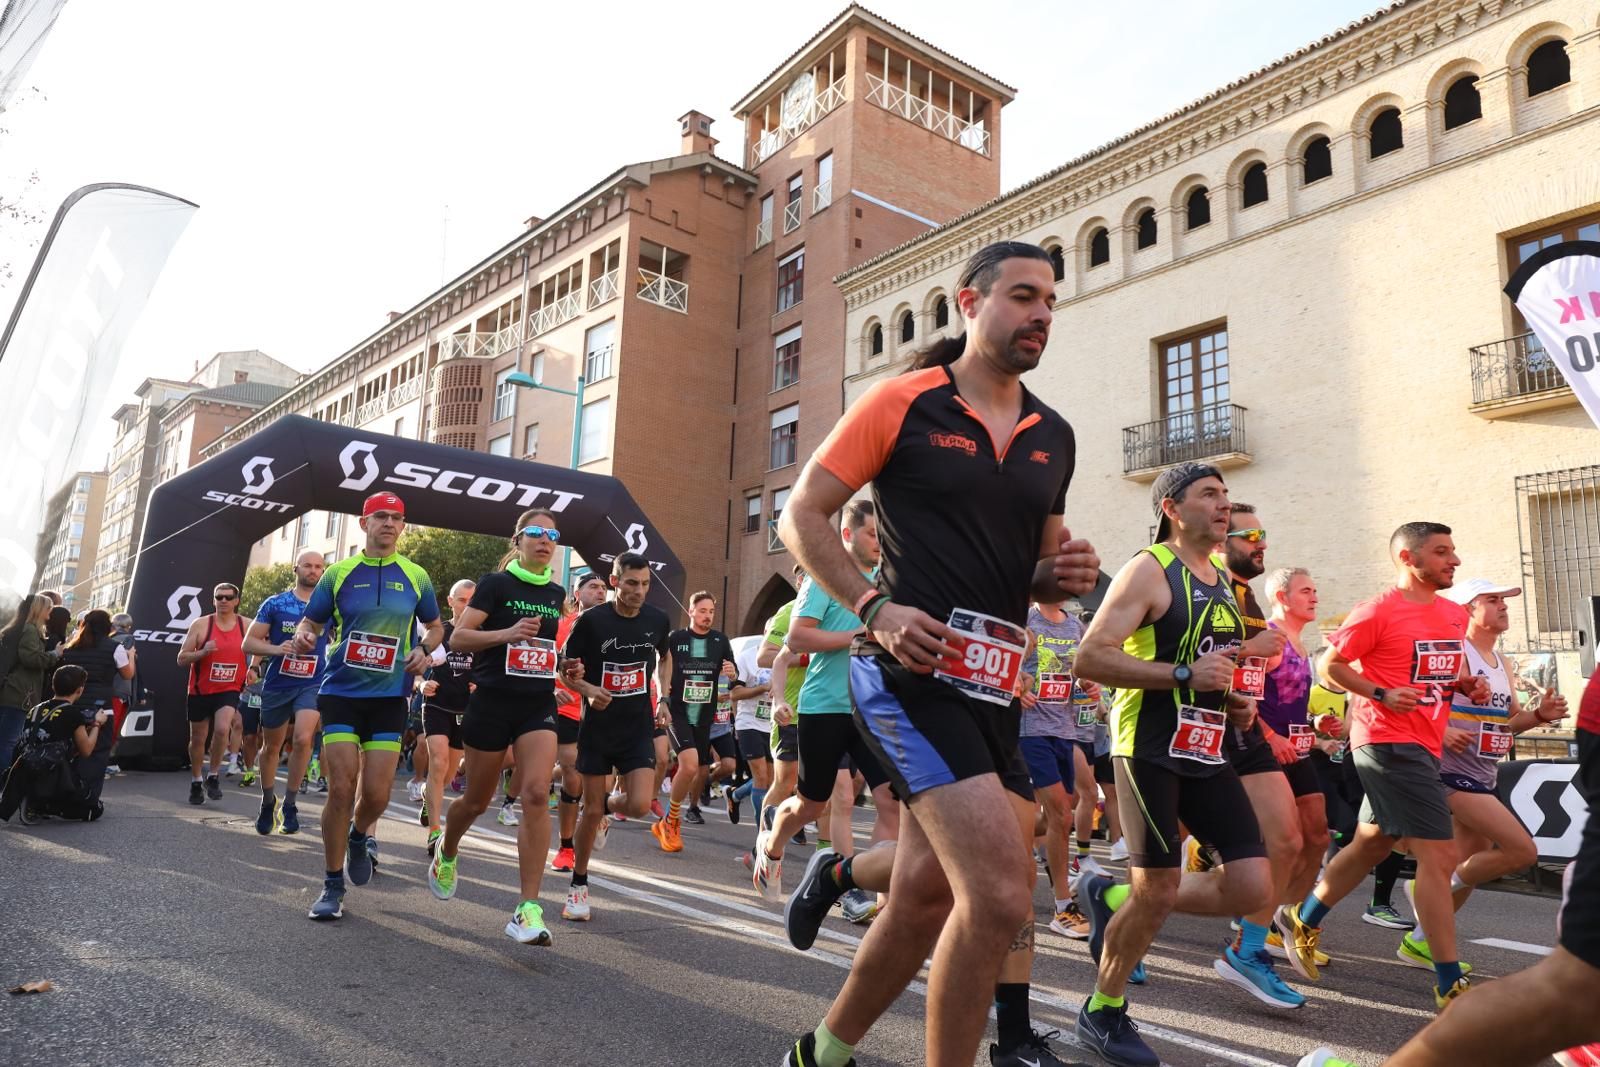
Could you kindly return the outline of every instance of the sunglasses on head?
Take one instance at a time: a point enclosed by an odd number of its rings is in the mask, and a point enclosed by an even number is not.
[[[531,525],[523,528],[521,532],[524,535],[537,538],[543,537],[554,543],[560,541],[560,533],[558,529],[537,525]]]
[[[1242,538],[1252,544],[1256,544],[1266,539],[1266,532],[1264,528],[1249,528],[1229,532],[1228,536]]]

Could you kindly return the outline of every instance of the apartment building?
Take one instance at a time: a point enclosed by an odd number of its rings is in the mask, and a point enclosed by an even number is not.
[[[1069,528],[1090,537],[1113,569],[1152,537],[1150,485],[1160,470],[1182,459],[1204,459],[1225,469],[1233,497],[1256,505],[1269,535],[1269,565],[1307,565],[1319,583],[1324,626],[1391,581],[1386,538],[1401,522],[1423,519],[1451,524],[1467,574],[1522,585],[1510,640],[1521,647],[1575,649],[1579,597],[1600,593],[1600,476],[1595,430],[1500,287],[1530,253],[1558,240],[1600,239],[1600,173],[1591,166],[1600,120],[1600,3],[1588,0],[1504,4],[1474,0],[1414,0],[1394,5],[844,274],[849,399],[904,367],[915,347],[961,325],[940,317],[965,257],[996,238],[1033,241],[1050,249],[1058,284],[1052,343],[1027,385],[1071,420],[1077,435],[1077,471],[1067,502]]]
[[[106,472],[77,472],[53,494],[47,504],[36,553],[36,576],[33,583],[34,589],[54,589],[61,594],[64,605],[76,615],[80,608],[87,607],[90,596],[90,578],[97,556],[107,480]]]

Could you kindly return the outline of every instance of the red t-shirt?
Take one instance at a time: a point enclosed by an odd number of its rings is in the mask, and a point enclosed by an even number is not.
[[[1382,688],[1412,687],[1425,693],[1417,707],[1410,712],[1396,712],[1352,693],[1350,698],[1351,748],[1374,743],[1417,743],[1439,757],[1456,678],[1462,669],[1468,615],[1464,608],[1437,595],[1427,604],[1411,601],[1398,589],[1393,589],[1356,607],[1330,639],[1336,651],[1356,666],[1365,679]]]
[[[1597,669],[1589,678],[1579,703],[1577,727],[1592,733],[1600,734],[1600,669]]]
[[[558,680],[556,684],[557,690],[571,695],[573,699],[566,703],[558,703],[557,708],[559,714],[571,720],[581,720],[582,698]],[[571,631],[580,613],[574,612],[561,618],[558,623],[556,643],[558,649],[564,649]]]

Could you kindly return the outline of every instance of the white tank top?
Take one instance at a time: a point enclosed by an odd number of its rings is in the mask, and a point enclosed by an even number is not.
[[[1446,745],[1441,754],[1441,773],[1467,776],[1481,785],[1492,788],[1496,780],[1496,765],[1509,751],[1511,736],[1509,723],[1513,706],[1513,688],[1504,656],[1497,653],[1490,657],[1481,653],[1469,640],[1463,643],[1470,674],[1488,678],[1491,689],[1490,701],[1483,705],[1474,704],[1458,690],[1452,699],[1449,726],[1472,734],[1473,743],[1466,753],[1456,753]]]

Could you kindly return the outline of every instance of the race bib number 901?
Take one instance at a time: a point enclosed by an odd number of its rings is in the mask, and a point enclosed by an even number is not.
[[[944,667],[934,672],[936,676],[975,698],[1003,706],[1009,705],[1013,698],[1027,641],[1026,631],[1002,619],[957,608],[950,615],[948,625],[958,636],[955,642],[964,652],[959,660],[946,660]]]
[[[391,673],[398,663],[399,639],[393,636],[354,631],[349,636],[345,653],[345,663],[348,667],[380,673]]]
[[[533,638],[527,641],[508,645],[506,649],[506,673],[508,677],[539,679],[555,679],[558,660],[557,648],[553,640]]]

